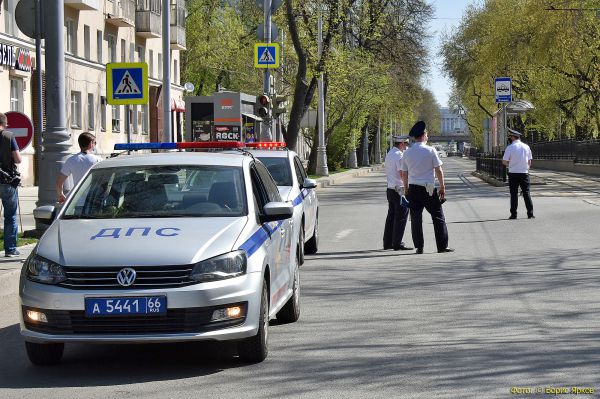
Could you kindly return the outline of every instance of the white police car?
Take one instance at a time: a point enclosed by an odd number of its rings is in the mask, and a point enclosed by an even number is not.
[[[303,166],[297,154],[284,148],[285,143],[258,143],[251,152],[255,156],[266,166],[276,183],[284,201],[290,201],[294,206],[294,231],[298,236],[298,242],[305,244],[298,247],[298,254],[301,265],[304,260],[304,253],[311,254],[317,253],[319,237],[318,230],[318,199],[315,191],[316,183],[313,179],[309,179]]]
[[[240,359],[258,363],[268,355],[268,320],[274,317],[283,322],[295,322],[299,316],[299,272],[289,220],[293,212],[292,204],[282,202],[277,186],[263,164],[246,153],[174,153],[122,156],[96,164],[70,195],[59,212],[49,205],[35,210],[35,218],[48,220],[55,219],[24,264],[20,281],[21,329],[29,358],[34,364],[52,364],[61,360],[65,342],[104,343],[163,342],[205,340],[236,340]],[[147,143],[133,148],[151,148],[153,144],[166,148],[172,143]]]

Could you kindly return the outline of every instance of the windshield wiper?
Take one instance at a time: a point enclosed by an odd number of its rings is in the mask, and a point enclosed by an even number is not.
[[[85,215],[65,215],[61,218],[66,220],[81,219],[108,219],[112,217],[107,216],[103,216]]]

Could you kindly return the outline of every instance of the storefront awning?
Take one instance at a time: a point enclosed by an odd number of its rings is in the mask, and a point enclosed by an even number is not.
[[[248,118],[258,121],[262,121],[264,120],[260,117],[253,114],[247,113],[243,113],[242,115]]]
[[[185,112],[185,103],[182,98],[181,100],[180,98],[178,99],[172,98],[171,101],[171,111],[181,112]]]

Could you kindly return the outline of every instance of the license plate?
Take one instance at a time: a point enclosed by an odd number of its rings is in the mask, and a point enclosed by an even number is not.
[[[85,298],[85,313],[87,317],[104,316],[135,315],[165,315],[167,310],[166,296],[156,296],[154,297],[127,297],[105,298]]]

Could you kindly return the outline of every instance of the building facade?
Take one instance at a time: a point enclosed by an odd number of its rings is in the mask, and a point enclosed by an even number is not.
[[[77,138],[83,131],[96,134],[98,155],[109,155],[115,143],[126,142],[128,135],[133,142],[159,141],[163,136],[162,74],[164,61],[170,58],[172,111],[172,124],[169,131],[174,140],[181,136],[184,110],[183,89],[180,83],[180,53],[185,50],[185,0],[64,0],[65,97],[67,101],[65,105],[67,129],[71,135],[72,152],[78,152]],[[0,92],[6,94],[0,97],[0,112],[17,111],[25,113],[35,122],[35,105],[39,99],[35,87],[34,70],[38,64],[44,70],[44,59],[36,61],[34,40],[29,38],[19,31],[15,19],[15,10],[18,0],[3,0],[0,22]],[[106,103],[106,64],[113,62],[144,62],[148,64],[149,84],[149,103],[145,105],[113,106]],[[34,144],[35,140],[22,151],[23,161],[19,168],[24,186],[36,184],[36,166],[42,150]],[[162,50],[162,1],[169,1],[171,9],[170,44],[170,57],[165,57]],[[52,82],[44,82],[43,87]]]
[[[440,107],[441,120],[440,133],[443,136],[464,135],[468,135],[468,127],[465,121],[459,114],[452,111],[446,107]]]

